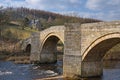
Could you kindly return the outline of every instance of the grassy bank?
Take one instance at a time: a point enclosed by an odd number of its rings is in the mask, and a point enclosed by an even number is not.
[[[2,32],[1,30],[1,37],[6,38],[4,39],[8,39],[15,40],[13,39],[18,40],[24,39],[30,37],[31,33],[34,32],[38,32],[36,30],[32,29],[29,27],[27,27],[23,30],[21,26],[14,24],[10,24],[12,23],[5,25],[1,26],[2,30],[1,28]]]
[[[2,60],[11,55],[17,54],[20,53],[20,46],[19,41],[27,38],[30,37],[31,33],[34,32],[38,32],[36,30],[32,29],[31,29],[28,27],[26,27],[23,31],[21,27],[22,26],[20,26],[16,24],[9,23],[9,24],[4,25],[0,25],[0,60]]]

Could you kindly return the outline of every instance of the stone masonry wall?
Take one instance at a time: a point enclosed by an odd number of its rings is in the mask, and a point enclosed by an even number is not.
[[[118,32],[120,32],[120,21],[116,21],[114,22],[104,22],[94,23],[82,24],[81,27],[81,43],[82,41],[81,45],[82,49],[81,50],[82,55],[84,52],[92,42],[101,37],[107,34]]]
[[[64,76],[71,77],[73,77],[80,76],[81,70],[81,52],[80,54],[81,50],[81,45],[80,47],[81,43],[80,38],[81,38],[80,29],[81,31],[80,26],[80,24],[66,24],[65,27],[66,27],[65,31],[65,35],[64,48],[64,52],[63,67],[63,72]]]
[[[51,36],[55,36],[58,37],[64,44],[64,31],[65,27],[63,26],[53,26],[45,30],[40,32],[41,33],[33,33],[31,37],[31,46],[32,46],[30,59],[32,60],[30,61],[40,61],[41,59],[41,52],[44,44],[47,39]]]
[[[32,48],[31,53],[31,57],[30,57],[32,61],[40,61],[40,53],[43,47],[44,42],[51,36],[56,36],[62,40],[64,44],[64,48],[63,65],[63,75],[69,77],[83,76],[87,77],[99,75],[102,73],[102,65],[100,68],[99,65],[101,65],[101,62],[95,62],[97,61],[89,62],[82,62],[82,56],[88,47],[92,43],[99,38],[105,35],[113,33],[120,33],[120,21],[116,21],[114,22],[102,22],[96,23],[80,24],[76,23],[76,24],[73,23],[65,24],[65,28],[64,26],[52,27],[39,33],[33,34],[32,37],[31,42]],[[92,64],[92,68],[91,66]],[[93,69],[94,68],[96,69]]]
[[[33,33],[31,37],[31,51],[30,60],[34,62],[35,61],[39,61],[40,57],[39,55],[40,53],[40,42],[41,44],[40,39],[40,33]]]

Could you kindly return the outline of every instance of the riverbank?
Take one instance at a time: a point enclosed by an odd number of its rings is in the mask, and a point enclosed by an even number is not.
[[[59,76],[51,77],[47,78],[37,79],[34,80],[63,80],[64,76],[63,78],[63,75]]]
[[[28,56],[12,56],[8,58],[7,61],[14,61],[14,63],[19,64],[30,64],[30,57]]]
[[[21,64],[30,64],[30,56],[24,52],[22,51],[21,50],[20,46],[19,41],[15,41],[7,40],[0,39],[0,61],[14,61],[14,63]]]
[[[0,40],[0,60],[5,60],[7,57],[12,56],[15,51],[15,42],[13,42],[5,40]]]

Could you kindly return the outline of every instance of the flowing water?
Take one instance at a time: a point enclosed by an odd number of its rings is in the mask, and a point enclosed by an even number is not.
[[[37,66],[36,66],[32,64],[14,64],[13,62],[7,61],[0,61],[0,80],[31,80],[40,79],[48,77],[62,75],[62,61],[59,61],[55,64],[44,64]],[[81,80],[120,80],[120,61],[108,61],[104,62],[104,65],[103,76],[99,78],[90,78],[86,79],[88,78],[80,79]],[[55,79],[58,80],[69,80],[67,79]]]
[[[36,66],[31,64],[14,64],[13,62],[5,61],[0,61],[0,80],[33,80],[35,79],[48,77],[52,76],[56,76],[62,74],[62,69],[60,65],[58,65],[62,63],[60,62],[59,62],[56,64],[45,64],[40,66]]]

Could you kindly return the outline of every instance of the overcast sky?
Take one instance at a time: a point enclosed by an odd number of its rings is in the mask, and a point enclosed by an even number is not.
[[[59,13],[64,14],[74,14],[78,16],[90,18],[93,18],[102,20],[107,21],[120,20],[120,0],[0,0],[0,6],[9,7],[25,7],[34,9],[38,9],[47,11]]]

